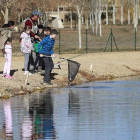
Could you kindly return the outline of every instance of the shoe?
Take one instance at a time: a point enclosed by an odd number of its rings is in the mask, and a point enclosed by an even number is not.
[[[40,68],[38,68],[38,72],[41,72],[43,70]]]
[[[30,73],[33,74],[37,73],[37,71],[33,70],[31,70]]]
[[[2,77],[6,77],[6,74],[2,74]]]
[[[44,80],[44,83],[48,85],[54,85],[49,81]]]
[[[24,75],[26,75],[28,71],[26,71],[25,70]],[[29,71],[29,76],[32,75]]]
[[[13,77],[9,75],[7,75],[4,77],[11,79],[13,79]]]

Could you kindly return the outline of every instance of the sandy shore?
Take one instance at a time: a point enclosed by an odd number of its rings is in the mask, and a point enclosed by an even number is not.
[[[113,52],[111,53],[90,53],[73,58],[72,60],[75,61],[79,62],[81,65],[78,73],[75,79],[72,83],[73,84],[79,84],[90,81],[100,80],[107,79],[111,79],[121,77],[127,77],[131,76],[140,75],[140,52]],[[11,74],[12,72],[14,80],[11,80],[4,78],[0,76],[0,91],[1,95],[6,92],[7,94],[16,92],[20,94],[21,90],[25,92],[27,91],[31,93],[34,89],[51,88],[41,83],[43,83],[43,73],[41,74],[37,73],[30,76],[29,75],[28,81],[28,85],[24,85],[25,81],[25,76],[23,71],[22,70],[24,66],[24,58],[22,54],[20,54],[22,55],[17,57],[13,56],[12,63]],[[53,78],[52,80],[53,86],[50,87],[65,87],[68,83],[68,66],[67,61],[65,61],[61,63],[61,69],[59,69],[56,66],[52,73]],[[5,61],[4,57],[0,57],[0,74],[2,74],[3,69]],[[61,57],[68,58],[75,56],[77,56],[77,54],[73,55],[73,54],[58,55],[56,54],[57,57]],[[56,59],[53,59],[54,63],[56,63],[61,60]],[[91,64],[93,68],[92,70],[91,68]]]

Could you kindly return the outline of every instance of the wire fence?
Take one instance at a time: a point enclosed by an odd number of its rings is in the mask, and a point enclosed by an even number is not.
[[[67,28],[61,29],[60,28],[58,38],[57,36],[55,45],[54,49],[54,52],[59,54],[76,53],[84,53],[107,52],[126,51],[139,51],[140,49],[140,27],[138,26],[137,30],[135,30],[133,25],[125,26],[116,25],[108,26],[104,25],[103,27],[102,25],[102,36],[98,35],[92,34],[91,29],[85,30],[87,29],[82,29],[81,34],[82,32],[81,38],[82,36],[82,47],[83,48],[79,49],[79,42],[78,29],[73,29]],[[19,39],[20,34],[18,33],[14,33],[13,48],[13,52],[20,52],[20,48]]]

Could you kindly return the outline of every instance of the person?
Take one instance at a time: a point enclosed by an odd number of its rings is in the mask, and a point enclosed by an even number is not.
[[[29,59],[31,52],[31,51],[33,48],[33,47],[30,36],[31,28],[30,26],[25,26],[22,33],[20,37],[21,39],[21,43],[20,41],[21,45],[21,51],[24,55],[25,60],[24,65],[24,75],[26,75],[28,71],[28,65]],[[28,74],[31,75],[31,73]]]
[[[38,72],[41,72],[43,68],[44,70],[45,68],[43,61],[43,58],[41,57],[39,57],[39,63],[38,68]],[[44,38],[51,34],[51,28],[49,27],[44,27],[43,30]],[[42,46],[41,47],[42,49]]]
[[[40,60],[41,60],[38,52],[38,48],[37,47],[40,42],[44,37],[43,29],[43,25],[38,25],[38,29],[39,29],[37,33],[35,34],[37,35],[41,38],[39,39],[35,39],[35,43],[34,47],[35,47],[36,56],[35,65],[34,64],[35,69],[38,69],[38,71],[41,70],[41,66],[39,66]],[[37,65],[38,65],[38,66],[37,67]]]
[[[0,50],[2,50],[2,53],[5,54],[5,48],[4,50],[6,40],[9,38],[12,38],[12,32],[14,28],[15,22],[13,21],[8,21],[8,23],[3,25],[3,26],[0,30]]]
[[[25,22],[25,26],[30,26],[31,28],[31,33],[30,34],[32,41],[34,47],[35,42],[34,41],[35,37],[36,39],[40,39],[38,35],[36,35],[37,31],[38,31],[37,20],[39,17],[40,16],[42,16],[42,14],[35,10],[32,12],[32,13],[31,17],[26,20]],[[33,74],[35,70],[35,66],[34,68],[36,59],[36,54],[34,50],[32,50],[29,60],[29,66],[30,72],[31,70]]]
[[[45,37],[51,34],[51,28],[49,27],[44,27],[44,30],[43,28],[44,35]]]
[[[47,85],[52,85],[50,78],[51,72],[54,66],[51,56],[52,54],[52,57],[55,57],[53,49],[55,42],[55,38],[56,38],[58,34],[57,30],[53,29],[51,33],[51,35],[49,35],[42,40],[38,46],[38,48],[39,54],[43,54],[47,56],[42,58],[44,59],[43,60],[45,65],[45,70],[44,83],[49,84]],[[40,49],[41,47],[42,45],[42,49]]]
[[[8,38],[5,43],[5,49],[3,50],[5,59],[7,61],[5,63],[3,72],[2,77],[7,77],[5,78],[14,79],[12,78],[14,77],[10,76],[10,72],[12,60],[12,45],[11,47],[12,39],[10,38]]]

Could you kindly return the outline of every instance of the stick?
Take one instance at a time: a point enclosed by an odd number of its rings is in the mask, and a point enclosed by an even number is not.
[[[40,54],[40,57],[48,57],[61,59],[65,59],[66,58],[59,57],[55,57],[49,56],[42,54]]]
[[[29,71],[28,70],[26,74],[25,85],[27,85],[29,75]]]
[[[82,55],[85,55],[86,53],[82,54],[80,54],[66,59],[65,57],[65,60],[62,60],[56,63],[54,66],[60,65],[60,63],[65,61],[68,60],[75,58]]]

